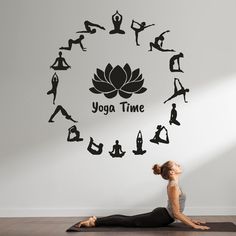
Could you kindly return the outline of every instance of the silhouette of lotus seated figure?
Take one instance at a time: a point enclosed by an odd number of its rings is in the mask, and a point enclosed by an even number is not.
[[[115,97],[118,93],[122,98],[126,98],[126,99],[131,97],[133,93],[139,94],[144,93],[147,89],[143,87],[144,79],[142,78],[142,74],[140,74],[140,69],[137,69],[132,72],[130,67],[127,63],[123,68],[121,66],[117,65],[117,66],[113,68],[110,63],[105,67],[105,71],[103,71],[99,69],[97,69],[97,74],[94,74],[94,78],[92,80],[94,87],[90,88],[90,91],[96,94],[99,94],[103,93],[107,98],[111,98]]]

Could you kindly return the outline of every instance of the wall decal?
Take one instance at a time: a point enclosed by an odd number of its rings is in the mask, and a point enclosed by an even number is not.
[[[117,139],[114,146],[113,144],[113,150],[108,152],[110,153],[109,154],[113,157],[120,157],[120,158],[124,156],[126,152],[124,151],[122,151],[122,149],[121,145],[120,145],[118,140]]]
[[[180,58],[183,58],[184,56],[182,52],[180,53],[175,55],[171,57],[169,63],[169,67],[171,72],[182,72],[183,74],[183,70],[180,69]],[[176,61],[177,62],[178,68],[179,69],[174,69],[174,65]]]
[[[186,98],[186,93],[190,91],[189,90],[188,88],[186,89],[183,87],[179,79],[175,78],[174,81],[174,94],[169,98],[165,101],[163,102],[165,103],[170,100],[180,95],[183,95],[185,103],[187,103]],[[178,82],[180,87],[182,88],[178,89],[177,86],[176,81],[177,82]]]
[[[135,37],[136,45],[139,46],[141,45],[138,43],[138,37],[139,33],[145,29],[146,28],[151,27],[149,26],[153,26],[156,24],[146,25],[146,22],[139,23],[133,20],[132,19],[131,28],[132,29],[135,31]]]
[[[104,27],[97,24],[91,22],[87,20],[84,22],[85,29],[87,30],[83,31],[78,31],[75,33],[88,33],[92,34],[96,33],[96,29],[93,27],[101,28],[99,29],[105,30],[105,29]]]
[[[61,113],[64,117],[65,115],[65,118],[74,122],[75,123],[79,122],[77,121],[76,121],[73,119],[72,118],[61,105],[58,105],[53,113],[50,118],[48,122],[54,122],[53,119],[57,114],[57,113],[61,111]]]
[[[125,31],[124,31],[120,29],[123,18],[121,14],[120,15],[118,11],[115,11],[117,12],[113,15],[112,16],[112,20],[114,27],[115,28],[108,33],[113,34],[125,34]]]
[[[68,129],[68,133],[67,140],[69,142],[73,142],[77,141],[75,142],[83,141],[83,138],[80,138],[80,131],[78,131],[76,126],[74,125]],[[72,134],[74,134],[73,138],[72,136],[71,138]]]
[[[103,71],[99,69],[97,69],[97,75],[95,74],[93,79],[92,80],[94,87],[90,88],[90,91],[96,94],[100,94],[103,93],[105,97],[110,98],[111,98],[115,97],[118,92],[120,96],[127,99],[131,97],[133,93],[139,94],[144,93],[147,89],[143,87],[144,79],[142,78],[142,74],[140,74],[140,69],[137,69],[132,72],[130,67],[127,63],[122,69],[122,67],[118,65],[114,68],[109,64],[105,67],[105,71]]]
[[[91,154],[96,155],[100,155],[102,153],[103,149],[103,144],[101,143],[97,145],[96,142],[95,144],[92,137],[90,137],[90,141],[88,146],[87,149]],[[93,146],[96,148],[95,150],[93,147]]]
[[[80,35],[79,38],[75,39],[76,40],[70,39],[68,41],[68,46],[66,47],[61,47],[58,49],[65,50],[71,50],[72,46],[72,44],[79,44],[82,50],[85,51],[86,51],[86,48],[83,47],[82,40],[84,39],[84,35]]]
[[[178,122],[177,119],[177,115],[176,104],[174,103],[173,102],[172,107],[171,114],[169,123],[170,123],[171,126],[172,124],[172,123],[179,126],[180,124],[179,120]]]
[[[167,128],[166,130],[165,126],[158,125],[157,128],[157,132],[156,130],[155,135],[152,140],[151,138],[150,141],[151,142],[158,144],[161,143],[169,144],[169,140]],[[160,135],[163,130],[167,131],[166,132],[166,139],[162,139],[160,136]]]
[[[62,57],[62,53],[63,52],[59,51],[59,57],[57,57],[54,63],[52,63],[54,64],[49,67],[52,68],[55,70],[68,70],[66,69],[70,68],[72,67],[68,65],[65,59],[65,58]]]
[[[147,150],[142,150],[143,140],[141,131],[139,131],[136,139],[136,144],[137,150],[133,150],[133,153],[136,155],[142,155],[147,152],[145,151]]]
[[[47,92],[47,95],[53,94],[53,104],[55,104],[55,101],[57,93],[57,88],[59,81],[59,79],[56,73],[55,72],[51,80],[52,88],[52,89]]]
[[[160,51],[165,52],[175,52],[175,50],[171,49],[164,49],[162,48],[164,39],[164,36],[163,35],[168,32],[171,32],[168,30],[164,32],[157,37],[155,38],[154,43],[152,42],[150,42],[150,47],[149,51],[152,51],[152,48],[154,48]]]

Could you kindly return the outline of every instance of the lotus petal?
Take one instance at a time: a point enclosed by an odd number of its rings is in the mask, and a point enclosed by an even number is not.
[[[126,99],[131,97],[132,95],[132,93],[128,93],[122,90],[119,90],[119,95],[124,98],[126,98]]]
[[[126,76],[127,80],[125,81],[129,81],[131,76],[131,72],[132,74],[131,69],[129,65],[130,64],[126,64],[123,69],[125,70],[127,77]]]
[[[144,81],[145,80],[143,80],[136,82],[132,82],[125,84],[122,88],[122,90],[126,92],[131,93],[135,92],[141,89],[143,85]]]
[[[137,69],[133,71],[132,74],[131,78],[129,82],[134,82],[132,81],[136,80],[139,75],[140,71],[141,70]]]
[[[116,96],[117,94],[117,90],[113,91],[109,93],[104,93],[104,95],[108,98],[112,98]]]
[[[122,67],[118,66],[117,66],[111,71],[110,75],[110,79],[111,85],[112,83],[114,87],[119,90],[125,83],[126,81],[126,74]]]
[[[107,82],[106,77],[105,79],[104,71],[103,71],[99,69],[97,69],[97,74],[101,81],[103,81]]]
[[[147,89],[148,88],[142,87],[142,88],[134,93],[139,94],[140,94],[145,92]]]
[[[116,89],[110,84],[106,82],[102,82],[94,80],[92,80],[94,86],[96,90],[97,90],[104,93],[105,91],[105,93],[110,92]]]
[[[99,81],[101,81],[99,77],[95,74],[94,75],[94,80]]]
[[[93,87],[92,86],[89,90],[93,93],[97,94],[101,94],[102,93]]]
[[[110,82],[109,75],[110,77],[110,72],[111,72],[113,68],[110,63],[106,66],[105,71],[105,76],[107,81]]]

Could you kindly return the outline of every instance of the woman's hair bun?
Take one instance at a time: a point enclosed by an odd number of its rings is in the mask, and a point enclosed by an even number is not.
[[[161,166],[157,164],[155,164],[152,168],[154,174],[156,175],[160,175],[161,173]]]

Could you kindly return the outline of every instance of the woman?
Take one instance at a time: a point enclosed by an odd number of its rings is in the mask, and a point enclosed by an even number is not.
[[[186,197],[179,186],[178,181],[180,176],[182,172],[181,166],[173,161],[168,161],[161,166],[157,164],[154,165],[152,169],[155,175],[161,175],[163,179],[168,180],[167,190],[168,198],[168,204],[166,208],[162,207],[155,208],[152,212],[130,216],[120,215],[113,215],[105,217],[97,217],[95,216],[91,217],[87,220],[82,221],[75,225],[75,227],[88,227],[111,226],[139,227],[161,227],[173,223],[176,219],[181,221],[185,224],[196,229],[206,230],[210,228],[209,227],[201,224],[205,223],[191,219],[182,213],[185,205],[185,201]]]

